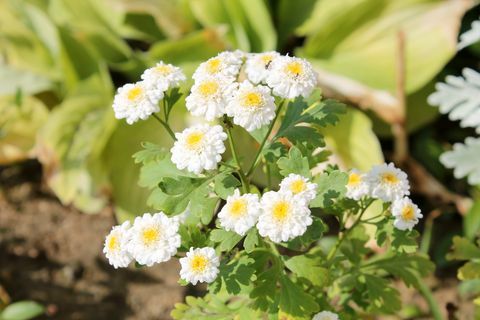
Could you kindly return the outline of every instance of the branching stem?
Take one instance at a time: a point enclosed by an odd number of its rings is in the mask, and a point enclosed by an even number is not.
[[[155,119],[162,125],[169,134],[174,141],[176,140],[175,134],[174,133],[168,124],[155,114],[152,114]]]
[[[252,174],[260,162],[261,156],[263,152],[263,150],[269,137],[280,114],[283,107],[286,103],[287,100],[285,98],[280,104],[277,110],[275,117],[270,125],[270,126],[265,136],[262,141],[252,164],[246,175],[248,178]]]

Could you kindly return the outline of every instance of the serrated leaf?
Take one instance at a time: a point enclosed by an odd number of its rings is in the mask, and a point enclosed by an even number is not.
[[[217,195],[221,198],[225,200],[226,200],[228,196],[232,195],[235,189],[241,185],[241,183],[236,177],[229,173],[225,173],[227,174],[221,174],[216,177],[214,181],[214,190]]]
[[[346,192],[346,185],[348,181],[348,176],[346,173],[336,170],[329,173],[326,172],[316,177],[312,180],[318,185],[317,190],[317,197],[310,203],[310,207],[314,208],[318,207],[322,208],[330,206],[333,202],[333,199],[343,197]]]
[[[251,266],[255,261],[247,256],[242,256],[238,259],[234,259],[230,262],[222,261],[219,268],[219,274],[215,282],[211,285],[214,289],[213,293],[218,293],[223,285],[229,294],[237,295],[241,292],[242,288],[248,286],[251,282],[251,278],[255,270]]]
[[[290,141],[295,145],[298,144],[307,143],[315,147],[319,147],[324,146],[323,136],[313,126],[323,127],[334,124],[339,120],[338,116],[346,110],[344,105],[334,100],[316,101],[310,101],[310,106],[304,99],[298,98],[289,103],[282,123],[273,141],[285,136]],[[317,95],[314,96],[318,99]]]
[[[375,261],[369,264],[369,268],[384,270],[390,274],[400,278],[404,281],[407,286],[413,286],[420,288],[418,276],[426,276],[434,271],[435,265],[429,260],[428,256],[417,254],[413,255],[401,254],[396,254],[389,257],[383,258]]]
[[[249,230],[244,240],[244,241],[243,245],[246,252],[248,253],[252,252],[254,248],[258,245],[260,240],[257,229],[255,228],[251,228],[253,229]]]
[[[216,243],[219,243],[218,249],[223,252],[223,251],[227,251],[227,252],[234,248],[242,238],[243,237],[234,232],[221,229],[214,229],[210,234],[210,240]]]
[[[328,226],[319,218],[314,216],[312,217],[313,221],[312,224],[309,226],[304,234],[291,240],[286,243],[280,243],[280,245],[284,246],[290,249],[299,251],[303,250],[308,247],[314,242],[320,239],[323,234],[328,230]]]
[[[275,303],[278,298],[277,295],[277,282],[280,275],[280,270],[274,266],[274,267],[263,272],[258,275],[257,279],[254,283],[254,288],[250,293],[250,297],[253,301],[253,307],[264,311],[268,311],[277,312]]]
[[[292,173],[301,175],[305,177],[311,177],[310,170],[308,160],[306,157],[303,157],[301,151],[296,147],[294,146],[289,149],[288,157],[281,157],[277,162],[280,174],[287,176]]]
[[[156,144],[149,142],[144,142],[143,141],[142,146],[143,149],[135,153],[132,157],[134,158],[134,162],[137,163],[142,163],[144,164],[148,162],[161,160],[162,159],[166,157],[168,153],[166,149]]]
[[[480,262],[476,262],[472,261],[468,262],[464,265],[458,270],[458,279],[463,280],[480,279]]]
[[[387,280],[379,277],[365,274],[363,275],[366,289],[366,294],[370,303],[368,309],[374,311],[379,312],[392,313],[399,310],[401,307],[401,302],[399,292],[395,289],[390,286]]]
[[[457,236],[453,237],[453,251],[447,255],[447,259],[452,260],[461,260],[480,259],[480,248],[476,246],[470,241],[468,239]]]
[[[286,276],[282,276],[280,279],[280,283],[281,287],[279,305],[281,311],[285,313],[294,317],[300,317],[304,316],[308,314],[312,314],[319,310],[319,305],[315,301],[315,299],[302,288],[302,287],[295,283]]]
[[[293,257],[285,261],[285,266],[298,276],[306,279],[316,286],[321,287],[325,286],[328,282],[328,269],[322,266],[321,256],[308,255],[301,255]]]

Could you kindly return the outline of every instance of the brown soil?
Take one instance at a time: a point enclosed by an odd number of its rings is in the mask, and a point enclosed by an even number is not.
[[[47,306],[49,315],[44,319],[92,319],[96,320],[109,319],[170,319],[169,314],[174,304],[184,299],[184,288],[178,285],[178,263],[174,261],[146,269],[129,268],[116,270],[107,263],[102,253],[103,239],[115,223],[111,209],[107,209],[96,215],[83,214],[72,208],[65,207],[41,185],[38,166],[34,162],[26,166],[0,169],[0,284],[8,293],[12,301],[27,299],[33,299]]]

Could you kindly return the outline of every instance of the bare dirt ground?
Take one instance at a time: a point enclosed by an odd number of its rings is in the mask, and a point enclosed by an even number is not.
[[[154,320],[170,319],[169,314],[175,303],[183,300],[186,293],[184,288],[177,284],[179,267],[177,261],[172,261],[146,269],[129,268],[116,270],[108,264],[102,254],[103,239],[115,223],[112,210],[108,208],[99,214],[89,215],[62,205],[41,182],[40,166],[33,161],[19,166],[0,168],[0,287],[7,291],[12,301],[27,299],[35,300],[47,306],[48,314],[40,319],[77,320]],[[426,280],[446,319],[474,320],[472,297],[460,297],[457,288],[459,283],[452,275],[440,279],[432,277]],[[422,296],[414,290],[398,284],[404,304],[427,312],[428,307]],[[402,314],[389,317],[381,317],[378,319],[407,319]],[[426,316],[419,319],[431,319]]]
[[[102,253],[103,239],[115,222],[111,210],[107,209],[96,215],[83,214],[72,208],[65,207],[41,185],[38,166],[34,163],[22,168],[12,167],[0,170],[0,283],[13,301],[25,299],[33,299],[47,306],[49,315],[45,319],[99,320],[106,319],[170,319],[169,314],[174,304],[184,299],[184,289],[177,284],[178,274],[178,263],[174,261],[143,270],[132,268],[115,270],[106,261]]]

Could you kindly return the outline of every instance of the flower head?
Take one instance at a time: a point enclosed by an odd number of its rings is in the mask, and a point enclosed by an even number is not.
[[[186,108],[195,116],[203,116],[206,120],[211,121],[225,114],[225,108],[231,95],[236,87],[236,84],[226,81],[222,78],[210,76],[208,77],[203,77],[194,83],[191,89],[191,93],[186,97]]]
[[[228,51],[222,52],[215,56],[200,64],[196,71],[194,73],[192,77],[195,81],[210,77],[220,77],[229,82],[235,81],[240,71],[240,69],[243,63],[243,58],[245,54],[241,51],[237,50],[232,52]]]
[[[392,205],[392,213],[395,218],[394,225],[397,229],[402,230],[407,230],[405,229],[411,230],[418,223],[419,219],[423,217],[420,210],[417,205],[415,205],[409,198],[405,197],[394,201]]]
[[[274,61],[281,56],[278,52],[270,51],[271,52],[257,53],[248,54],[245,66],[245,72],[248,78],[251,82],[256,84],[264,82],[267,78],[272,68]]]
[[[125,118],[128,124],[132,124],[140,119],[144,120],[148,118],[151,114],[159,111],[158,101],[163,98],[163,90],[155,90],[151,88],[144,81],[140,81],[133,84],[127,84],[122,87],[118,88],[113,104],[116,119],[121,119]]]
[[[148,83],[150,87],[158,90],[165,91],[171,88],[178,87],[182,82],[186,81],[186,77],[180,68],[170,64],[165,64],[162,60],[155,66],[145,70],[143,74],[141,75],[141,79]]]
[[[258,195],[254,194],[248,194],[240,195],[240,191],[236,189],[233,194],[227,198],[225,206],[221,210],[218,215],[220,221],[220,225],[227,231],[233,231],[240,235],[245,235],[247,231],[255,225],[261,210]]]
[[[369,194],[369,185],[366,180],[366,176],[357,169],[352,169],[349,173],[348,182],[346,186],[347,190],[346,195],[347,198],[353,199],[358,201],[363,197]]]
[[[263,194],[261,201],[262,212],[257,223],[257,227],[261,236],[268,237],[274,242],[284,242],[304,234],[308,226],[313,223],[310,210],[304,201],[296,197],[290,192],[277,192],[271,191]]]
[[[410,191],[409,192],[410,187],[408,181],[406,173],[395,167],[393,163],[387,164],[375,165],[366,176],[366,180],[369,185],[371,196],[382,200],[382,201],[389,202],[401,198],[406,195],[409,195]]]
[[[266,80],[267,84],[273,89],[273,93],[283,98],[293,99],[299,96],[308,97],[317,85],[317,75],[310,63],[304,59],[287,56],[283,56],[276,59],[272,65],[272,70],[269,74]]]
[[[180,277],[194,285],[198,282],[203,282],[210,283],[214,281],[218,274],[220,261],[213,248],[209,247],[202,248],[192,248],[185,254],[187,255],[179,260],[181,265]]]
[[[249,132],[268,124],[275,118],[275,109],[276,107],[274,99],[271,95],[268,87],[260,85],[258,86],[253,86],[249,81],[245,81],[240,84],[238,89],[229,101],[226,108],[226,113],[233,118],[234,123],[243,127]]]
[[[339,318],[337,314],[329,311],[323,311],[313,315],[315,316],[311,319],[314,320],[339,320]]]
[[[133,226],[130,230],[130,240],[127,247],[136,261],[142,265],[151,266],[156,263],[167,261],[176,254],[177,250],[181,243],[180,235],[178,233],[179,223],[173,219],[168,218],[163,212],[153,214],[147,213],[140,217],[136,217]]]
[[[309,182],[309,179],[297,174],[290,174],[280,182],[280,191],[289,191],[296,197],[301,199],[308,204],[311,201],[316,197],[317,184]]]
[[[212,126],[201,124],[185,129],[183,132],[175,134],[177,140],[171,150],[172,157],[171,158],[172,162],[181,170],[185,169],[196,174],[200,174],[204,170],[212,170],[216,168],[219,161],[221,161],[221,156],[225,151],[225,147],[223,141],[227,139],[227,135],[223,131],[222,127],[218,125]]]
[[[128,251],[126,246],[129,238],[130,221],[125,221],[124,223],[118,226],[114,226],[111,231],[107,236],[104,243],[104,247],[103,251],[107,258],[110,264],[114,266],[115,270],[117,268],[126,267],[130,264],[133,259],[131,255]]]

